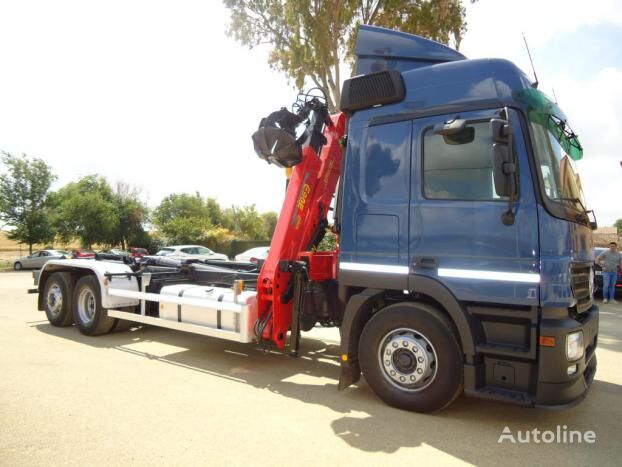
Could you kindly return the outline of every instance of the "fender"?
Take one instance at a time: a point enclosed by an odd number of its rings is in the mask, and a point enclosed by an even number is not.
[[[426,276],[410,274],[408,279],[409,291],[413,293],[419,293],[430,297],[437,301],[448,314],[454,323],[458,331],[463,351],[468,361],[475,354],[474,333],[474,328],[471,324],[470,317],[451,292],[442,284],[436,280]]]
[[[343,389],[357,382],[360,378],[360,368],[358,360],[358,342],[363,329],[372,314],[372,305],[381,300],[384,290],[367,288],[362,292],[351,297],[347,304],[341,327],[341,372],[338,389]],[[411,292],[424,294],[437,301],[448,314],[456,327],[465,356],[468,365],[472,361],[475,350],[472,327],[466,312],[453,295],[446,287],[437,281],[424,276],[409,275],[409,288]]]
[[[368,288],[362,292],[351,297],[348,301],[340,329],[341,335],[341,341],[340,345],[341,353],[341,373],[338,387],[339,391],[357,382],[360,378],[361,371],[358,361],[358,344],[360,336],[365,325],[371,316],[372,312],[372,305],[382,298],[384,290]]]
[[[102,308],[118,308],[135,306],[139,304],[138,300],[110,296],[107,292],[108,288],[104,273],[130,273],[133,271],[125,264],[114,262],[99,261],[87,259],[63,259],[48,261],[43,267],[40,272],[38,285],[39,295],[39,306],[42,311],[42,297],[45,284],[49,275],[55,272],[65,272],[68,274],[64,278],[68,286],[68,290],[72,290],[73,285],[78,278],[84,275],[91,274],[96,276],[100,286]],[[138,283],[135,277],[126,278],[124,277],[114,278],[114,287],[116,288],[134,291],[139,291]]]

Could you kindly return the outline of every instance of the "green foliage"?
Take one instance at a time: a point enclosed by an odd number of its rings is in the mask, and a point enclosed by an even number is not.
[[[335,251],[337,247],[337,237],[334,233],[327,231],[324,237],[317,247],[317,251]]]
[[[465,13],[461,0],[224,0],[224,4],[231,11],[231,20],[228,27],[228,33],[243,44],[252,47],[262,44],[272,44],[269,63],[272,68],[285,72],[298,89],[302,89],[308,78],[328,95],[330,108],[334,110],[340,99],[340,88],[341,84],[340,67],[345,62],[352,63],[356,36],[359,24],[372,24],[416,34],[447,44],[452,40],[457,49],[466,30]]]
[[[61,240],[67,242],[74,238],[79,238],[84,247],[90,247],[96,243],[116,245],[120,226],[120,221],[114,193],[104,178],[94,175],[90,175],[69,184],[59,190],[52,198],[56,208],[54,224]]]
[[[109,243],[112,245],[120,244],[123,249],[133,246],[142,246],[137,244],[146,241],[143,225],[146,220],[148,213],[148,209],[139,199],[139,191],[124,183],[117,183],[117,188],[113,198],[117,215],[119,220],[117,229],[113,237],[111,237]]]
[[[223,210],[215,199],[209,198],[203,199],[198,192],[194,194],[172,194],[163,199],[159,206],[154,210],[152,218],[160,234],[171,244],[203,244],[215,249],[222,248],[235,239],[240,240],[270,240],[277,221],[277,214],[273,212],[259,214],[255,206],[234,206]]]
[[[266,240],[270,240],[272,237],[278,221],[278,213],[271,211],[260,214],[263,224],[263,233],[260,239]]]
[[[150,243],[143,228],[143,223],[147,220],[148,208],[139,199],[139,191],[124,183],[117,183],[115,191],[104,178],[94,175],[90,175],[82,178],[76,182],[69,183],[51,196],[50,201],[54,206],[53,227],[59,238],[63,243],[69,243],[75,238],[79,238],[83,246],[90,247],[94,244],[99,244],[127,248],[131,246],[142,246],[135,243]]]
[[[162,235],[172,244],[199,243],[204,243],[207,238],[207,232],[212,226],[210,216],[214,214],[214,207],[212,202],[209,203],[200,196],[198,192],[193,195],[185,194],[173,194],[166,197],[155,210],[153,214],[153,221]]]
[[[55,236],[50,224],[49,217],[48,195],[51,184],[56,178],[51,169],[43,160],[35,158],[31,159],[26,156],[16,157],[3,151],[2,161],[8,171],[0,176],[0,221],[4,224],[15,228],[8,233],[8,238],[19,242],[28,244],[32,254],[32,244],[50,242]]]
[[[618,235],[622,235],[622,219],[618,219],[614,224],[614,225],[617,229],[617,233]]]
[[[263,239],[266,235],[263,221],[256,209],[255,205],[245,206],[240,207],[235,205],[223,211],[224,226],[235,234],[237,238],[245,240],[256,239]]]

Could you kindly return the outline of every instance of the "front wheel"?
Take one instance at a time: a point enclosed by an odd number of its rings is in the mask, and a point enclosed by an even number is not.
[[[115,323],[115,319],[108,317],[107,310],[101,306],[101,296],[99,284],[95,276],[89,275],[81,278],[76,284],[74,289],[72,305],[74,321],[80,332],[86,335],[93,336],[103,334],[110,332]]]
[[[359,344],[359,358],[362,371],[372,390],[386,403],[397,408],[421,412],[427,412],[442,409],[455,400],[462,391],[463,377],[463,356],[453,323],[441,311],[428,305],[419,303],[400,303],[389,306],[378,312],[369,320],[364,329]]]
[[[19,271],[22,270],[23,266],[22,266],[21,262],[15,262],[14,265],[14,269],[15,271]]]

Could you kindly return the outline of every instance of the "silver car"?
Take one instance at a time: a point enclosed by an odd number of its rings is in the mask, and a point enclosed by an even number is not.
[[[203,246],[197,245],[177,245],[173,246],[166,246],[156,253],[156,256],[164,256],[172,259],[185,260],[189,259],[208,260],[216,260],[227,261],[229,260],[227,256],[223,254],[215,252]]]
[[[13,266],[14,270],[31,269],[39,269],[48,261],[54,259],[60,259],[72,256],[69,252],[61,250],[43,250],[32,253],[31,255],[18,258],[13,261]]]

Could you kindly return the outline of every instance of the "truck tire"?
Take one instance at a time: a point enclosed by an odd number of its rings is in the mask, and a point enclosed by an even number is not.
[[[111,332],[126,332],[130,330],[132,328],[138,326],[138,323],[131,321],[116,318],[112,330],[111,328]]]
[[[424,412],[439,410],[447,406],[461,394],[463,382],[463,355],[453,323],[440,310],[425,304],[410,302],[390,305],[376,313],[367,323],[362,333],[359,343],[359,362],[366,380],[376,395],[386,403],[394,407],[411,411]]]
[[[110,332],[115,323],[115,319],[108,317],[107,310],[102,307],[101,302],[100,286],[94,275],[87,275],[78,280],[74,289],[72,304],[73,315],[74,321],[80,332],[85,335],[92,336],[100,335]]]
[[[65,327],[73,324],[73,316],[71,310],[71,298],[69,295],[69,288],[65,281],[64,276],[57,272],[50,275],[45,284],[43,291],[43,305],[48,320],[53,326],[60,327]]]

